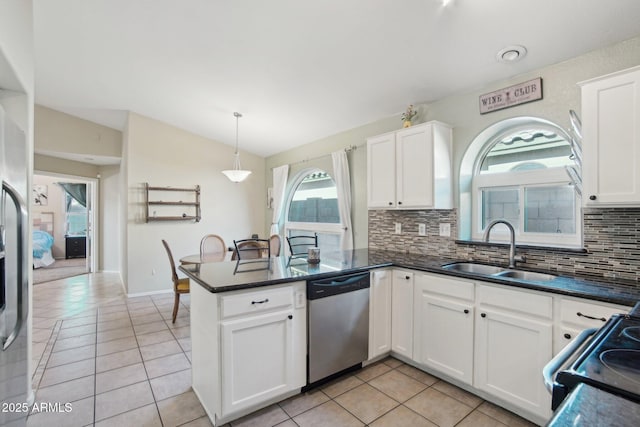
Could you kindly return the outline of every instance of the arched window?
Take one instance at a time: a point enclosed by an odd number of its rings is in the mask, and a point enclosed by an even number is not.
[[[340,250],[340,238],[342,231],[338,203],[336,184],[332,177],[325,171],[318,169],[302,171],[293,182],[286,207],[285,226],[285,236],[318,234],[318,245],[322,251]]]
[[[580,246],[581,240],[580,200],[566,171],[567,166],[576,167],[568,140],[569,136],[561,129],[543,121],[539,122],[526,120],[514,126],[493,125],[493,132],[485,132],[472,143],[481,146],[475,153],[470,190],[471,200],[470,212],[471,236],[474,240],[480,240],[487,225],[495,219],[506,219],[514,226],[517,243],[557,246]],[[491,240],[508,239],[507,227],[500,225],[492,231]],[[460,177],[464,174],[464,159]]]

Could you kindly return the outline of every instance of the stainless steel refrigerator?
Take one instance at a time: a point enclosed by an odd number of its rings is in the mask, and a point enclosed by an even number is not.
[[[28,212],[26,203],[28,191],[26,136],[24,132],[15,124],[0,105],[0,179],[2,186],[0,197],[0,402],[0,426],[18,426],[26,424],[28,394],[31,388],[29,384],[28,342],[27,323],[29,298],[28,297]]]

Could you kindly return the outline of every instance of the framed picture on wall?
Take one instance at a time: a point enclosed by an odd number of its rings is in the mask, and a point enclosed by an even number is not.
[[[48,190],[47,185],[35,184],[33,186],[33,195],[34,205],[39,206],[48,206]]]

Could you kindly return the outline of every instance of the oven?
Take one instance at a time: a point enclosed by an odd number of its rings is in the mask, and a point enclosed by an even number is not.
[[[552,409],[556,410],[569,394],[580,384],[585,384],[640,404],[640,302],[630,314],[618,314],[613,316],[599,329],[590,329],[582,332],[545,366],[543,373],[545,385],[552,394]]]

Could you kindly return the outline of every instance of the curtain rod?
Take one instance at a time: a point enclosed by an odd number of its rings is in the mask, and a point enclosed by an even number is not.
[[[290,167],[292,165],[296,165],[301,163],[305,163],[311,161],[320,159],[331,156],[331,153],[327,153],[329,154],[326,154],[310,158],[308,158],[290,163],[289,162]],[[366,142],[359,145],[351,145],[343,149],[347,153],[349,153],[356,150],[360,147],[366,145]],[[269,169],[273,170],[275,168],[273,167]]]

